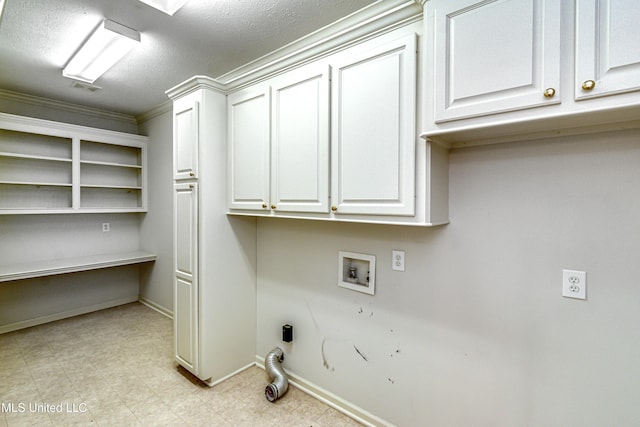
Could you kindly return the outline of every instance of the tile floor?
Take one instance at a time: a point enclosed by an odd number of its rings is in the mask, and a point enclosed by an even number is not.
[[[133,426],[360,426],[357,422],[293,387],[278,401],[271,403],[264,398],[264,388],[269,382],[266,373],[255,366],[211,388],[200,383],[186,371],[177,367],[172,358],[172,321],[138,302],[22,330],[0,335],[0,426],[64,426],[68,425]]]

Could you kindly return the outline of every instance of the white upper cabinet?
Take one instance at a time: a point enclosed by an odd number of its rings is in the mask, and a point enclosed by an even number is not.
[[[174,179],[179,180],[183,179],[196,178],[198,173],[199,119],[199,102],[190,98],[186,98],[175,103],[173,116],[174,118]]]
[[[417,72],[423,67],[418,61],[418,38],[423,24],[417,21],[318,56],[304,65],[292,64],[278,74],[262,79],[229,95],[227,108],[228,166],[228,214],[337,221],[431,226],[448,223],[448,169],[447,150],[418,138],[417,104],[422,89]]]
[[[271,208],[277,211],[300,212],[329,212],[329,67],[325,65],[311,65],[285,74],[273,81],[272,87],[271,170]]]
[[[346,56],[344,60],[332,64],[332,209],[335,214],[414,215],[415,209],[416,79],[416,35],[411,34],[393,42],[352,55]]]
[[[329,66],[310,65],[284,74],[264,84],[237,92],[228,96],[229,164],[229,205],[230,209],[258,210],[268,212],[329,212]]]
[[[640,2],[629,0],[579,0],[562,2],[558,0],[430,0],[425,5],[425,24],[426,56],[423,137],[446,146],[453,147],[535,139],[553,136],[608,130],[639,125],[640,109],[640,50],[637,46],[640,35]]]
[[[638,45],[640,38],[640,6],[637,0],[578,0],[576,4],[576,61],[575,96],[576,100],[640,90],[640,49]]]
[[[429,40],[433,45],[435,74],[434,97],[436,122],[559,103],[560,51],[560,3],[556,0],[436,0],[427,4],[433,17],[433,37]]]
[[[418,101],[423,89],[418,71],[424,67],[419,61],[419,35],[423,27],[421,14],[413,21],[364,39],[357,37],[349,43],[323,51],[314,47],[310,60],[291,63],[265,74],[258,67],[256,80],[227,95],[228,182],[228,214],[336,221],[430,226],[448,223],[448,151],[419,138]]]
[[[266,210],[270,208],[269,182],[270,164],[270,91],[269,86],[255,87],[228,95],[228,184],[229,208],[235,209]]]

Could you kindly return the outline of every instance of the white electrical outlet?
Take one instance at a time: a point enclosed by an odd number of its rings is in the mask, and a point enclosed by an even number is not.
[[[392,269],[394,270],[401,271],[405,271],[405,251],[396,250],[392,250]]]
[[[562,296],[572,298],[582,299],[586,299],[586,273],[583,271],[567,270],[563,270],[562,292]]]
[[[102,223],[102,231],[105,232],[109,232],[110,230],[110,223]]]

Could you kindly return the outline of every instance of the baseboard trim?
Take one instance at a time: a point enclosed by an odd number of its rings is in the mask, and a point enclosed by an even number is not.
[[[253,362],[245,366],[240,368],[233,372],[221,378],[217,379],[214,381],[210,380],[212,379],[206,380],[202,381],[210,387],[213,387],[218,384],[244,371],[254,366],[256,364]]]
[[[349,417],[367,426],[374,427],[380,426],[393,427],[393,424],[386,421],[351,403],[305,379],[285,369],[290,384],[302,391],[319,400]],[[257,355],[255,365],[265,370],[264,362],[265,358]]]
[[[138,297],[137,295],[109,301],[102,303],[66,311],[49,315],[21,321],[5,325],[0,325],[0,334],[6,333],[34,326],[84,314],[134,302],[138,301]]]
[[[138,298],[138,302],[159,313],[171,319],[173,319],[173,312],[158,304],[145,298],[139,296]]]

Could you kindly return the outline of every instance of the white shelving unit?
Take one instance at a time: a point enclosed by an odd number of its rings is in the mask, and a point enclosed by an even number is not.
[[[0,214],[84,213],[103,212],[145,212],[147,208],[146,193],[146,137],[0,113]]]
[[[137,208],[141,206],[142,182],[143,171],[142,162],[142,149],[135,147],[112,145],[82,140],[80,144],[80,209],[118,209]]]

